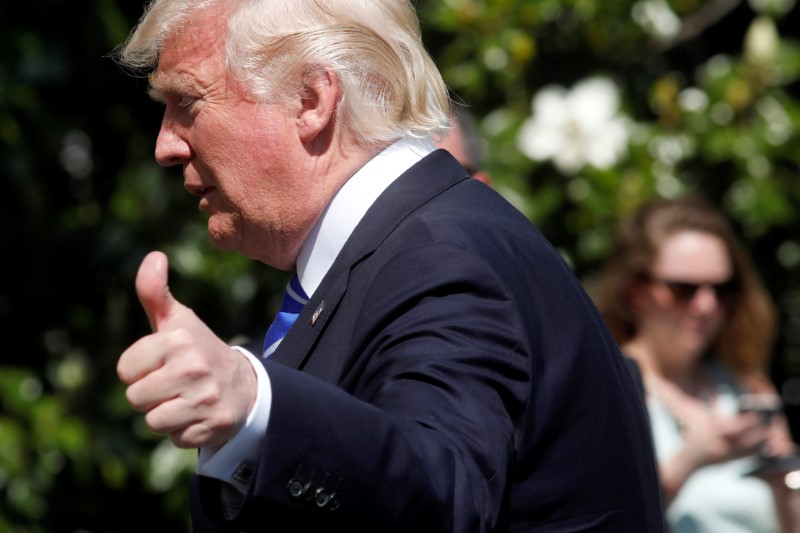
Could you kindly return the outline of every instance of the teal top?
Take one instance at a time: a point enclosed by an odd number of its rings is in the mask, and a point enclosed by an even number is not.
[[[760,479],[742,475],[756,466],[757,458],[753,456],[718,464],[706,466],[693,473],[683,486],[666,510],[667,521],[673,533],[780,533],[780,527],[774,499],[769,486]],[[659,463],[672,457],[681,447],[683,438],[674,415],[654,394],[648,394],[647,402],[657,459]],[[714,384],[716,395],[714,409],[722,415],[732,415],[738,411],[737,396],[743,392],[734,383],[729,373],[719,364],[708,365],[708,372]]]

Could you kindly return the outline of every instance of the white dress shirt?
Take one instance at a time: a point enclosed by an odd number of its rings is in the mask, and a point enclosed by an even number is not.
[[[302,287],[310,298],[314,293],[353,231],[366,212],[385,189],[404,172],[434,150],[435,146],[429,138],[406,137],[383,150],[359,170],[340,188],[322,214],[301,248],[297,261],[297,274]],[[243,427],[234,437],[221,447],[201,447],[196,472],[201,475],[217,478],[230,484],[243,493],[247,491],[249,476],[261,453],[262,443],[267,430],[271,406],[271,387],[269,377],[263,365],[255,355],[240,347],[234,347],[250,361],[257,375],[258,389],[256,401]]]

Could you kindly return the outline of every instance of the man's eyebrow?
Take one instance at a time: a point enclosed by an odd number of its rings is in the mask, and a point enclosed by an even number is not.
[[[151,99],[158,102],[164,103],[165,81],[165,76],[158,72],[153,72],[148,75],[148,93]]]
[[[164,103],[165,97],[168,93],[179,94],[185,93],[191,89],[191,85],[188,81],[178,74],[155,71],[148,76],[148,94],[153,100]]]

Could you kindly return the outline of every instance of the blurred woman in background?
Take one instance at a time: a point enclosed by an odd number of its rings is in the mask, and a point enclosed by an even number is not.
[[[644,379],[647,405],[665,499],[666,518],[673,531],[764,532],[787,530],[794,521],[789,500],[791,492],[784,483],[784,472],[760,478],[748,474],[768,457],[787,456],[795,451],[784,416],[780,412],[780,400],[766,372],[776,331],[775,308],[723,214],[696,197],[652,202],[621,224],[613,252],[608,259],[595,299],[624,354],[639,363]],[[746,412],[759,407],[762,412]]]

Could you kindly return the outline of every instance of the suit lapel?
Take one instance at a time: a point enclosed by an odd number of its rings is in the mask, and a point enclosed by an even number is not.
[[[410,168],[389,186],[368,210],[349,238],[332,266],[271,359],[294,368],[302,369],[311,355],[319,337],[334,314],[346,291],[350,272],[354,265],[372,253],[404,219],[415,210],[460,181],[470,178],[465,171],[447,151],[437,150]]]

